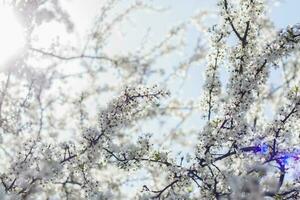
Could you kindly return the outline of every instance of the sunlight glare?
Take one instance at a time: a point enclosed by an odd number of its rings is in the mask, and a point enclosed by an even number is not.
[[[19,49],[20,51],[22,47],[23,47],[25,42],[24,39],[23,29],[21,25],[18,21],[11,8],[7,6],[2,4],[2,6],[0,3],[0,64],[4,64],[4,62],[5,62],[13,56],[17,54]]]

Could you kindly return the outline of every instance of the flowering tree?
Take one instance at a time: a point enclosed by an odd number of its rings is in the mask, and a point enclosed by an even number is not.
[[[64,24],[69,34],[74,34],[74,24],[58,0],[40,1],[8,1],[25,27],[26,45],[21,53],[1,70],[0,120],[1,174],[0,199],[290,199],[300,199],[299,170],[299,121],[300,117],[299,60],[300,25],[296,24],[278,31],[267,16],[266,11],[267,3],[263,0],[218,0],[220,18],[218,24],[207,29],[203,22],[204,17],[211,14],[203,12],[193,17],[192,22],[181,23],[175,27],[157,44],[152,44],[148,47],[142,46],[138,51],[124,55],[115,55],[106,52],[111,34],[133,12],[147,9],[155,12],[163,10],[146,3],[133,1],[117,10],[120,1],[108,0],[104,2],[84,45],[76,48],[55,41],[48,47],[41,47],[36,38],[42,25],[53,21]],[[184,100],[176,91],[180,89],[173,82],[186,82],[191,66],[206,66],[205,80],[200,97]],[[184,33],[188,27],[196,25],[201,33],[195,48],[184,60],[176,61],[172,69],[158,64],[159,60],[169,56],[182,49],[184,45]],[[282,70],[284,77],[275,89],[270,86],[271,74]],[[208,40],[203,33],[209,33]],[[230,74],[222,79],[225,72]],[[206,46],[203,41],[209,41]]]

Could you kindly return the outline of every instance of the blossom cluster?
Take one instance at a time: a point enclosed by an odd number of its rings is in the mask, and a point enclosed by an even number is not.
[[[149,48],[143,46],[136,54],[118,55],[106,54],[105,47],[111,34],[135,10],[143,8],[154,9],[141,1],[133,1],[119,14],[118,0],[106,0],[103,5],[83,51],[76,56],[65,56],[30,46],[20,68],[0,73],[0,145],[1,149],[0,199],[161,199],[300,199],[299,170],[300,149],[299,145],[300,115],[299,63],[300,25],[296,24],[276,32],[266,13],[267,3],[263,0],[219,0],[219,23],[208,30],[209,36],[206,48],[201,37],[191,55],[176,64],[174,71],[158,65],[159,58],[169,55],[184,44],[183,33],[189,25],[182,23],[171,30],[161,42]],[[35,29],[43,23],[53,20],[62,21],[72,31],[69,17],[57,1],[53,0],[46,3],[34,1],[16,1],[16,8],[20,8],[20,16],[24,17],[28,26],[28,41],[30,44]],[[181,78],[188,83],[189,70],[200,65],[206,67],[201,97],[190,97],[176,88]],[[271,83],[274,70],[281,70],[284,76],[274,88]],[[35,69],[36,63],[46,63],[45,69]],[[74,70],[68,70],[66,62],[74,62]],[[202,19],[201,15],[195,18],[201,28]],[[168,92],[166,88],[178,92],[177,96]],[[67,52],[54,45],[58,52]],[[167,77],[163,81],[157,80],[162,75]],[[159,82],[151,87],[147,87],[151,82]],[[33,12],[26,18],[30,8]],[[31,62],[32,57],[37,58],[36,62]],[[222,75],[228,71],[228,78]],[[184,77],[177,76],[181,71]],[[80,58],[80,65],[75,63]]]

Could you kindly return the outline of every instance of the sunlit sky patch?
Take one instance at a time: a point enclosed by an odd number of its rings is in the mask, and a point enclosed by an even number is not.
[[[25,41],[23,32],[23,28],[19,22],[14,14],[12,9],[10,7],[0,3],[0,28],[1,26],[0,35],[0,65],[3,65],[5,61],[16,54],[24,45]]]

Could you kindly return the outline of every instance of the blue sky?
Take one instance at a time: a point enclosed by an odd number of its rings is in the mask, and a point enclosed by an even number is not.
[[[109,41],[109,47],[108,51],[116,54],[121,53],[125,54],[129,51],[135,51],[140,45],[144,36],[150,27],[150,31],[148,44],[152,45],[162,40],[168,31],[175,25],[188,20],[199,11],[208,10],[213,12],[217,12],[217,0],[152,0],[150,1],[141,1],[144,2],[149,2],[158,7],[168,8],[166,12],[148,12],[142,11],[133,13],[130,17],[128,22],[124,22],[121,26],[122,28],[113,35]],[[300,23],[300,15],[299,11],[300,5],[300,0],[282,0],[278,3],[274,0],[269,0],[270,8],[267,12],[268,12],[275,25],[279,29],[284,28],[289,25]],[[181,91],[177,95],[188,99],[192,99],[199,96],[201,93],[201,87],[204,81],[204,77],[203,73],[205,69],[205,65],[196,65],[191,67],[186,81]],[[84,25],[87,27],[97,12],[99,4],[97,4],[98,0],[89,0],[85,1],[77,0],[70,0],[69,2],[75,7],[70,10],[74,17],[75,21],[79,22],[80,27]],[[167,67],[175,65],[194,48],[199,33],[195,27],[189,26],[188,31],[186,36],[187,46],[183,51],[183,55],[176,55],[162,59],[158,64]],[[277,79],[282,77],[280,71],[278,71],[274,73],[273,72],[271,81],[275,84]],[[181,84],[179,81],[175,80],[168,84],[175,88]],[[125,9],[130,1],[130,0],[120,2]],[[213,24],[217,23],[217,18],[210,18],[210,22]],[[80,28],[80,31],[84,30],[84,28]]]
[[[216,0],[151,0],[147,1],[142,1],[161,8],[168,8],[163,12],[145,12],[144,10],[135,12],[130,15],[129,20],[127,20],[120,25],[121,28],[115,30],[108,41],[106,51],[112,54],[126,54],[129,52],[135,52],[140,46],[146,34],[150,27],[149,38],[147,44],[149,47],[154,44],[159,43],[173,26],[189,20],[191,16],[202,10],[208,10],[213,12],[217,11],[216,3],[219,2]],[[79,37],[78,41],[82,44],[86,41],[83,36],[86,34],[92,24],[94,18],[101,7],[101,0],[61,0],[63,7],[68,10],[75,23]],[[280,3],[275,3],[275,0],[268,0],[271,9],[268,12],[272,19],[275,25],[278,29],[283,28],[290,24],[300,23],[300,16],[299,12],[300,4],[300,0],[280,0]],[[179,96],[183,96],[186,98],[192,98],[199,97],[204,79],[203,73],[205,69],[205,65],[196,65],[191,67],[184,87]],[[185,39],[187,42],[187,46],[181,53],[161,59],[158,65],[169,67],[177,64],[185,56],[189,54],[194,47],[199,33],[195,27],[189,26]],[[132,0],[120,0],[119,10],[127,8]],[[279,71],[271,75],[273,80],[278,80],[281,75]],[[179,81],[175,80],[169,84],[175,88],[180,85]],[[210,18],[211,25],[217,23],[217,18]]]
[[[118,37],[118,44],[112,46],[114,52],[118,53],[122,49],[123,53],[130,49],[132,50],[134,46],[138,47],[141,39],[149,28],[151,28],[151,42],[154,43],[160,40],[172,26],[181,22],[186,21],[198,11],[205,10],[216,11],[217,7],[216,6],[217,0],[151,0],[149,1],[143,1],[159,7],[168,8],[168,10],[164,12],[136,12],[132,14],[129,21],[122,24],[121,34],[123,34],[123,38],[121,41],[119,33],[116,33],[115,38],[112,39],[112,44]],[[86,33],[99,9],[101,4],[99,0],[70,0],[66,1],[61,1],[65,9],[69,10],[72,18],[77,26],[77,30],[82,35]],[[299,12],[300,4],[300,0],[281,0],[279,5],[275,5],[275,0],[269,0],[271,7],[270,15],[275,24],[278,28],[283,28],[289,24],[294,24],[300,21],[300,16]],[[126,8],[132,0],[121,1],[121,7]],[[192,34],[188,34],[193,40],[194,35]]]
[[[149,28],[150,30],[148,45],[152,45],[161,41],[170,29],[175,25],[188,20],[199,11],[204,10],[209,10],[213,12],[217,11],[216,4],[218,0],[150,0],[144,1],[159,7],[167,8],[166,12],[151,12],[139,11],[131,14],[129,20],[121,24],[121,28],[115,31],[108,42],[108,46],[107,51],[113,54],[126,54],[130,51],[136,51],[142,42],[142,40]],[[84,42],[83,36],[87,31],[100,8],[100,0],[70,0],[66,1],[62,0],[62,3],[65,9],[68,9],[80,35],[81,39],[76,41]],[[300,0],[281,0],[279,4],[274,4],[275,0],[269,0],[272,8],[268,11],[275,25],[278,29],[283,28],[290,24],[300,23],[300,16],[299,12],[300,4]],[[204,78],[205,64],[200,65],[198,64],[191,67],[184,85],[181,91],[174,89],[172,95],[176,95],[184,99],[194,99],[201,95],[201,89],[204,82]],[[157,65],[168,67],[176,65],[184,56],[189,54],[194,47],[197,37],[199,33],[195,27],[190,26],[186,35],[187,47],[183,50],[182,55],[180,54],[167,57],[161,60]],[[275,84],[281,77],[281,72],[276,70],[276,73],[272,73],[271,81]],[[168,84],[169,89],[178,88],[181,82],[175,79]],[[121,9],[128,7],[128,2],[132,2],[132,0],[125,0],[120,1]],[[217,18],[211,18],[210,21],[213,24],[217,23]],[[229,76],[226,73],[223,77]],[[163,80],[157,80],[158,83]]]
[[[290,24],[300,23],[300,10],[299,12],[300,5],[300,1],[298,0],[283,0],[281,4],[278,6],[273,6],[273,8],[271,12],[271,16],[274,22],[277,27],[284,27]]]

